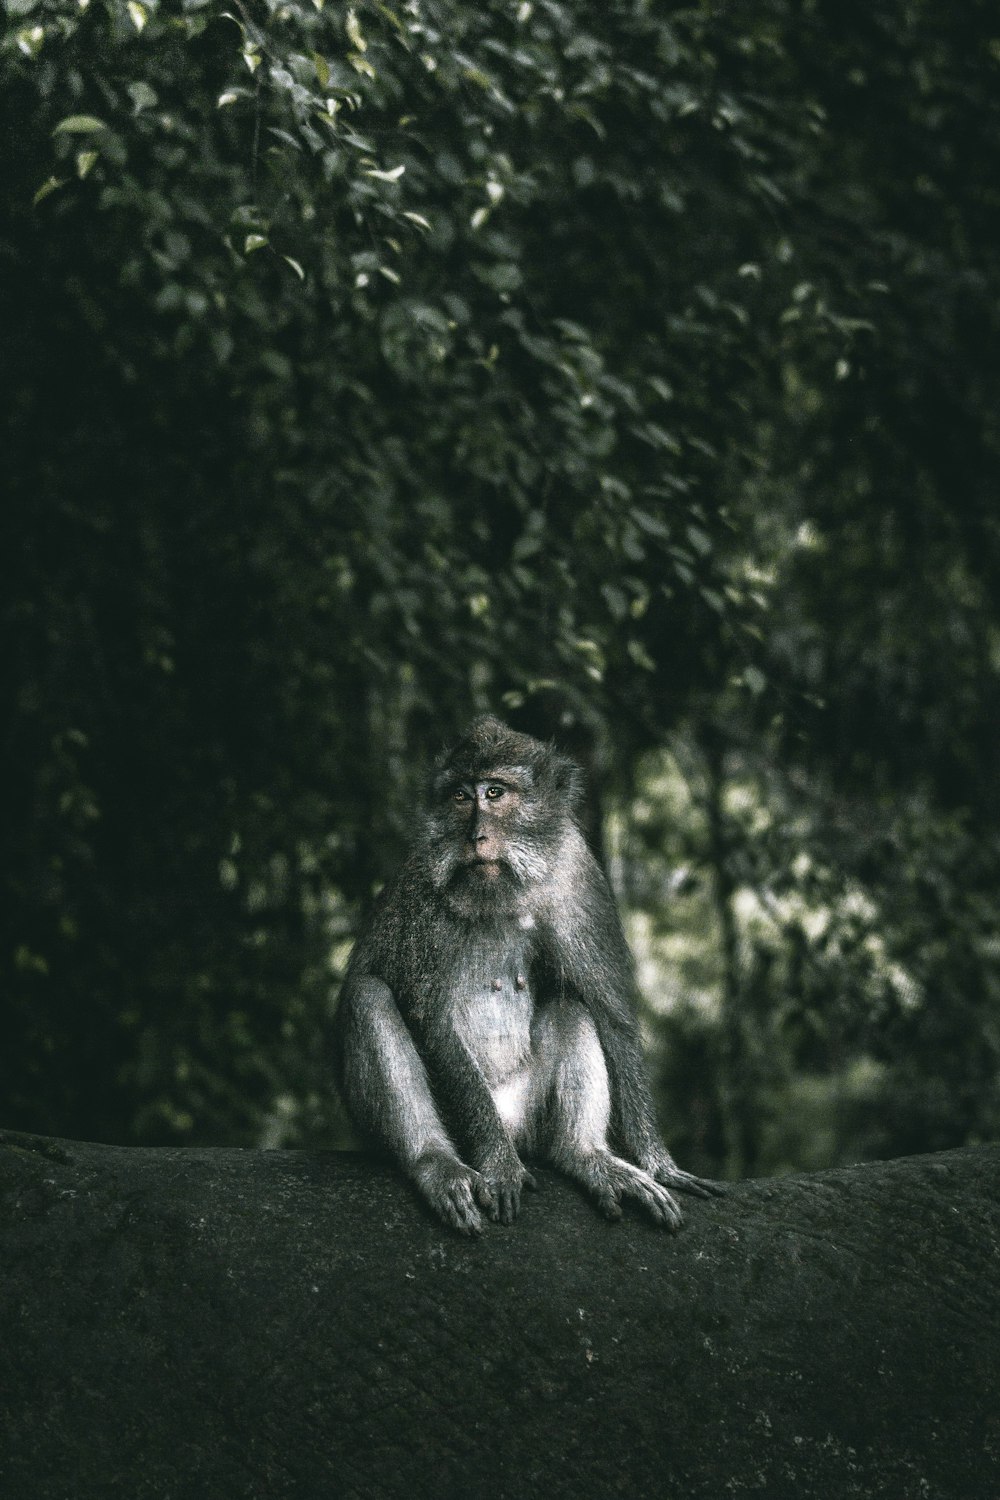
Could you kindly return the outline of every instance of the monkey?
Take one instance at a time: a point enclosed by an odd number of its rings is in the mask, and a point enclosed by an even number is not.
[[[632,960],[613,893],[577,822],[583,780],[578,766],[555,748],[483,714],[439,756],[433,768],[428,807],[404,865],[382,892],[351,953],[333,1028],[336,1077],[348,1114],[363,1140],[396,1162],[442,1221],[464,1235],[479,1235],[486,1219],[508,1226],[520,1213],[522,1192],[538,1186],[525,1161],[549,1163],[582,1187],[608,1219],[621,1218],[623,1199],[635,1200],[657,1225],[675,1232],[683,1216],[671,1189],[706,1197],[724,1188],[679,1169],[659,1137],[642,1060]]]

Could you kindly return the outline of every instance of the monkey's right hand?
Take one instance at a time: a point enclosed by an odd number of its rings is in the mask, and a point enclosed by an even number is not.
[[[486,1210],[494,1217],[496,1204],[485,1176],[464,1164],[456,1157],[442,1150],[427,1150],[419,1157],[413,1168],[413,1177],[420,1191],[446,1224],[464,1234],[476,1236],[482,1231],[483,1223],[479,1208]]]
[[[537,1190],[537,1183],[534,1177],[523,1165],[512,1147],[507,1147],[486,1158],[482,1165],[482,1174],[493,1200],[489,1213],[492,1221],[507,1224],[512,1224],[519,1214],[522,1187],[532,1191]]]

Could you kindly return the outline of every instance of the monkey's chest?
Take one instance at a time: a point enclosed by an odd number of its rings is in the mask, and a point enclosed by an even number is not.
[[[455,1023],[459,1035],[491,1086],[503,1083],[524,1066],[531,1053],[531,1025],[535,1007],[530,988],[523,975],[513,974],[474,985],[456,998]]]

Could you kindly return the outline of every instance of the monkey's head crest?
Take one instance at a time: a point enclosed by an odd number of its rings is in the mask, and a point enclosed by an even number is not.
[[[529,774],[534,789],[542,796],[555,800],[565,812],[573,813],[580,802],[583,791],[583,779],[579,766],[553,746],[511,728],[493,715],[485,714],[473,719],[459,740],[444,749],[434,765],[433,790],[438,794],[459,776],[478,781],[505,770],[521,769]]]

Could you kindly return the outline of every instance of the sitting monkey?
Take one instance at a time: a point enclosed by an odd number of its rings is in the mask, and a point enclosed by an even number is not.
[[[390,1153],[445,1222],[468,1235],[481,1232],[482,1213],[507,1225],[518,1215],[522,1188],[536,1186],[520,1156],[548,1161],[582,1185],[609,1218],[620,1218],[622,1197],[636,1199],[658,1224],[675,1231],[682,1215],[668,1187],[704,1196],[722,1189],[679,1169],[659,1138],[644,1072],[635,1010],[632,962],[613,895],[574,818],[582,781],[579,769],[555,749],[483,715],[436,762],[430,809],[400,874],[385,888],[349,962],[334,1030],[338,1079],[348,1111],[365,1140]]]

